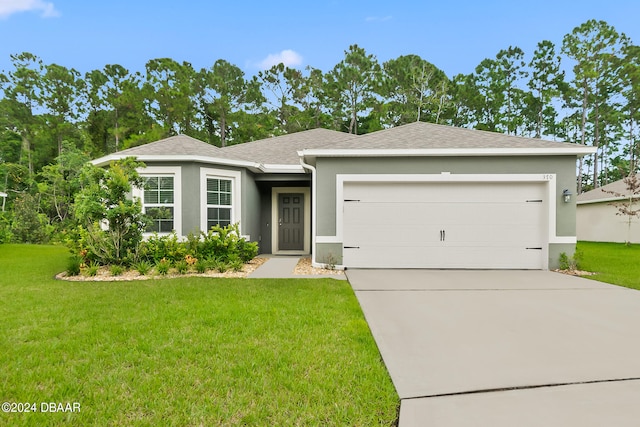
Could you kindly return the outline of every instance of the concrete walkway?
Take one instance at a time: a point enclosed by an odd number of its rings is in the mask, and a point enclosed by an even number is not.
[[[268,260],[246,277],[251,278],[295,278],[299,279],[304,278],[331,278],[339,280],[346,280],[346,275],[308,275],[294,274],[294,271],[301,257],[291,256],[274,256],[266,258]]]
[[[264,263],[250,274],[247,276],[250,278],[288,278],[293,277],[293,272],[300,259],[299,257],[271,257]]]
[[[424,426],[605,426],[638,426],[640,416],[640,292],[584,279],[542,271],[351,270],[347,273],[401,400],[399,427]]]

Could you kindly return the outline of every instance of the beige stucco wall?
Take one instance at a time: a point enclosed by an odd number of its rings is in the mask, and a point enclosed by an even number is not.
[[[577,210],[576,214],[577,218],[577,240],[603,242],[625,242],[640,243],[640,221],[637,217],[632,219],[631,226],[629,235],[629,216],[615,215],[619,210],[608,202],[584,204],[577,205]]]

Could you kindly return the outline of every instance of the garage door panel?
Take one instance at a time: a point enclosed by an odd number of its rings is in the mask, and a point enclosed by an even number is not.
[[[518,233],[507,232],[503,225],[498,224],[494,225],[487,225],[480,227],[465,225],[460,225],[456,227],[448,227],[444,229],[444,244],[451,244],[455,243],[459,245],[466,243],[473,244],[482,243],[488,246],[494,245],[514,244],[518,243],[522,246],[537,246],[541,245],[542,240],[539,227],[528,225],[521,225],[518,230]]]
[[[545,188],[541,183],[366,183],[345,183],[344,192],[345,196],[343,221],[344,263],[347,267],[416,268],[542,268],[546,225],[544,196]]]
[[[357,200],[364,202],[389,202],[393,203],[409,201],[427,201],[435,203],[441,202],[448,203],[457,201],[462,202],[481,202],[489,200],[493,202],[501,202],[520,201],[524,198],[528,200],[541,200],[544,196],[544,190],[539,183],[517,182],[491,183],[489,188],[486,183],[464,182],[466,183],[452,182],[426,183],[422,182],[399,183],[395,182],[367,182],[365,183],[346,183],[343,190],[344,199]]]
[[[522,201],[507,203],[487,203],[455,202],[451,203],[413,202],[400,202],[396,203],[382,202],[345,202],[344,209],[344,220],[347,222],[351,220],[363,221],[380,224],[387,226],[407,221],[413,224],[419,224],[427,222],[454,223],[468,223],[470,220],[479,224],[519,224],[529,222],[535,222],[540,224],[541,220],[539,205]],[[475,218],[470,218],[471,214]]]
[[[437,211],[425,204],[421,205],[413,203],[368,203],[351,202],[345,203],[344,210],[344,220],[355,223],[364,222],[368,224],[377,224],[386,227],[392,227],[396,224],[403,223],[417,224],[428,223],[439,219],[443,219],[442,215],[437,216]]]
[[[345,248],[344,253],[345,258],[354,260],[347,266],[351,268],[439,268],[472,269],[502,269],[513,268],[514,261],[518,263],[518,269],[539,269],[541,251],[536,249],[517,248],[506,246],[478,247],[455,247],[451,246],[443,248],[423,247],[402,247],[368,246],[357,248]]]
[[[540,246],[542,242],[539,228],[532,226],[521,226],[517,234],[505,232],[504,227],[499,224],[480,227],[464,225],[459,225],[455,227],[416,226],[398,225],[389,228],[385,227],[371,228],[366,224],[351,227],[350,232],[345,234],[343,243],[347,246],[373,244],[373,245],[402,246],[409,246],[413,247],[426,245],[431,246],[458,244],[456,246],[484,244],[485,246],[500,245],[512,243],[526,242],[528,246]]]

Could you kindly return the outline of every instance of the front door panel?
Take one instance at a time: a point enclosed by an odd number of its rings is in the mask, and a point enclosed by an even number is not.
[[[279,229],[278,234],[278,250],[304,250],[304,194],[300,193],[281,193],[278,197],[278,225]]]

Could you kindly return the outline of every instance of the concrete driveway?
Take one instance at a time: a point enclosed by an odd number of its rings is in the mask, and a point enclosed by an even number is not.
[[[421,426],[640,426],[640,292],[547,271],[363,270],[348,270],[347,275],[359,301],[401,400],[400,427]]]

